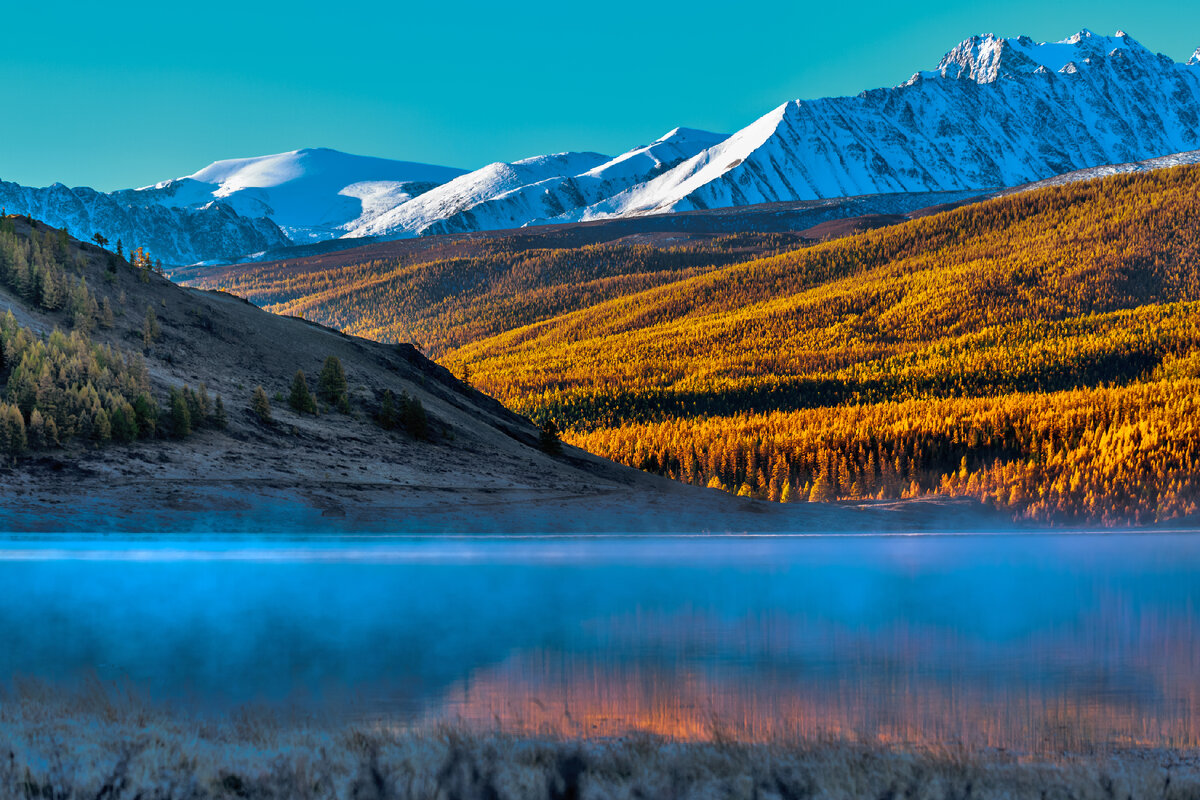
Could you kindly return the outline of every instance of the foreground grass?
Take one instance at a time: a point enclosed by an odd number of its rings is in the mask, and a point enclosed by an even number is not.
[[[442,798],[449,800],[608,798],[947,798],[1188,798],[1200,796],[1200,754],[1185,751],[1143,750],[1031,759],[1000,751],[976,752],[921,750],[841,742],[742,744],[719,739],[704,743],[683,743],[650,737],[576,741],[528,738],[442,727],[419,731],[394,729],[381,724],[298,721],[248,714],[214,720],[155,708],[111,692],[63,696],[47,691],[0,695],[0,798],[141,798]]]

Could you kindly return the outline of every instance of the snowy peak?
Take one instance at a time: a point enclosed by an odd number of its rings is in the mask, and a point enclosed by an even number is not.
[[[441,183],[463,174],[463,170],[418,163],[354,155],[327,148],[308,148],[266,156],[218,161],[186,177],[199,182],[219,185],[222,197],[247,188],[271,188],[298,181],[344,186],[368,180],[409,181]]]
[[[416,163],[364,157],[318,148],[217,162],[185,177],[137,190],[103,194],[56,186],[36,190],[0,184],[0,198],[9,209],[69,222],[70,229],[143,244],[166,259],[208,260],[255,249],[365,236],[401,237],[510,228],[536,224],[874,194],[985,191],[1043,180],[1070,172],[1200,150],[1200,48],[1185,65],[1151,52],[1121,30],[1107,37],[1085,29],[1061,41],[1038,43],[1028,37],[973,36],[951,49],[932,71],[919,72],[903,86],[869,90],[855,96],[785,102],[730,136],[680,127],[614,158],[591,152],[565,152],[489,164],[471,172]]]
[[[266,156],[218,161],[186,177],[161,183],[145,191],[157,193],[164,203],[190,207],[218,198],[228,203],[241,214],[252,218],[269,217],[297,244],[335,238],[431,188],[463,174],[463,170],[425,164],[354,155],[326,148],[309,148]]]
[[[1132,58],[1138,62],[1156,58],[1152,53],[1123,31],[1118,31],[1114,37],[1102,36],[1085,29],[1059,42],[1036,43],[1027,36],[1000,38],[990,33],[966,39],[945,55],[935,70],[919,73],[913,78],[968,80],[982,84],[1034,74],[1058,73],[1073,74],[1083,67],[1108,58]]]

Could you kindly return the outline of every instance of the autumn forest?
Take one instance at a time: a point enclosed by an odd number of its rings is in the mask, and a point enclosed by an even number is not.
[[[1021,193],[821,243],[774,234],[745,234],[671,246],[624,243],[540,249],[496,239],[472,244],[470,251],[342,263],[337,268],[274,263],[218,274],[197,284],[234,292],[279,313],[297,315],[374,339],[414,342],[465,380],[539,422],[554,420],[566,441],[616,461],[692,483],[781,502],[856,500],[938,494],[973,497],[1040,523],[1153,524],[1197,513],[1200,492],[1200,168],[1185,167]]]

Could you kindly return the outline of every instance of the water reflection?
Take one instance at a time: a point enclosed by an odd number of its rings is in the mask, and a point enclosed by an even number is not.
[[[450,720],[490,728],[605,736],[639,730],[686,738],[760,738],[825,735],[1050,749],[1112,743],[1200,747],[1200,539],[1189,535],[1078,536],[629,539],[483,541],[229,542],[9,541],[0,546],[0,681],[27,674],[67,687],[92,671],[108,679],[123,677],[156,699],[212,710],[251,703],[341,711],[408,723]]]

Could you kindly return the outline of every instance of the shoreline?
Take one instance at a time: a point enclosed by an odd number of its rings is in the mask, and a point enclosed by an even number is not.
[[[1028,754],[1005,749],[828,740],[746,743],[723,737],[716,727],[710,741],[681,741],[638,733],[614,738],[574,739],[474,731],[442,724],[419,730],[390,729],[377,723],[290,723],[246,713],[218,721],[150,710],[119,698],[76,697],[70,709],[58,697],[0,702],[0,789],[4,797],[307,798],[558,798],[808,798],[910,797],[915,798],[1185,798],[1200,795],[1200,749],[1156,747],[1099,748],[1095,752]]]

